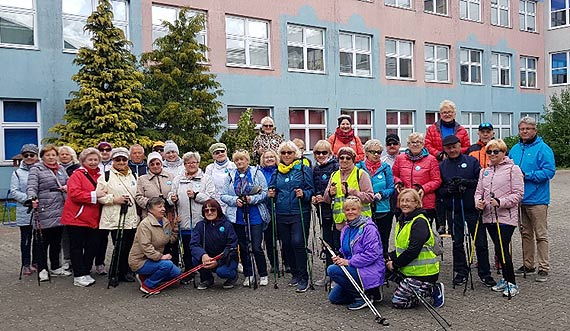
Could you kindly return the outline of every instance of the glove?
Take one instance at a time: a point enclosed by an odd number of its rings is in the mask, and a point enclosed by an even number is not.
[[[374,199],[377,201],[381,201],[382,199],[382,195],[379,191],[378,193],[374,194]]]

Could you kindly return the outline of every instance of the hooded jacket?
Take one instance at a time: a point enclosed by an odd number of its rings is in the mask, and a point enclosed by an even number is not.
[[[295,188],[300,188],[303,190],[302,207],[302,213],[308,213],[311,209],[310,199],[314,194],[314,188],[312,171],[308,166],[301,162],[299,162],[286,173],[282,173],[278,169],[272,178],[269,188],[276,188],[275,208],[276,215],[286,215],[291,216],[300,214],[298,199],[295,192]],[[279,223],[279,218],[277,220]]]
[[[441,124],[442,126],[441,119],[428,127],[425,137],[425,146],[430,154],[437,157],[439,153],[443,151],[443,140],[441,130]],[[454,134],[459,138],[461,145],[461,153],[466,153],[466,152],[470,145],[470,139],[467,130],[456,121],[455,122],[454,130]]]
[[[191,237],[189,245],[192,257],[195,260],[201,261],[202,255],[207,254],[212,257],[216,256],[222,253],[226,253],[237,250],[238,242],[238,238],[231,223],[222,215],[222,217],[212,222],[204,220],[197,223]]]
[[[154,174],[150,171],[146,174],[138,177],[137,184],[137,189],[135,198],[137,204],[141,210],[143,220],[148,215],[146,208],[149,199],[153,197],[161,197],[166,199],[172,188],[174,176],[163,169],[160,174]]]
[[[130,200],[130,204],[128,208],[125,220],[124,229],[135,229],[139,222],[135,204],[136,188],[136,181],[129,168],[127,175],[123,175],[117,171],[113,166],[109,173],[108,181],[105,180],[104,174],[99,177],[97,183],[97,190],[102,190],[106,192],[105,196],[98,198],[98,202],[102,204],[101,218],[99,228],[106,230],[115,230],[118,228],[121,205],[113,203],[113,198],[128,194]]]
[[[225,181],[228,176],[229,171],[236,168],[235,163],[228,160],[222,165],[218,164],[216,161],[206,166],[204,173],[211,177],[216,190],[215,191],[214,198],[219,202],[221,206],[223,211],[226,212],[227,205],[221,200],[221,195],[224,190]]]
[[[250,195],[251,201],[249,204],[249,211],[251,216],[253,214],[261,216],[260,220],[255,219],[250,219],[251,225],[255,225],[263,223],[269,223],[270,219],[270,215],[266,205],[264,202],[267,197],[267,191],[268,187],[263,174],[258,167],[248,167],[247,174],[249,183],[253,186],[258,186],[262,189],[258,194]],[[237,214],[238,214],[237,199],[240,197],[235,193],[234,185],[237,172],[237,169],[231,169],[225,177],[224,189],[221,195],[221,199],[227,206],[226,217],[232,223],[244,224],[243,216],[238,219]],[[257,212],[253,210],[257,208]]]
[[[93,176],[89,174],[85,168],[81,167],[72,174],[67,183],[68,188],[67,198],[63,210],[61,224],[68,225],[86,227],[97,229],[99,226],[101,211],[101,205],[98,204],[96,194],[96,183],[101,174],[98,172]],[[91,181],[86,177],[90,175]]]
[[[468,155],[460,154],[456,159],[447,158],[439,164],[442,181],[442,186],[437,190],[443,199],[447,210],[452,210],[454,206],[456,211],[461,211],[461,204],[459,200],[463,200],[464,212],[475,212],[475,207],[473,199],[481,168],[477,159]],[[454,187],[453,179],[458,177],[463,180],[462,185],[467,189],[463,192],[456,191],[450,194],[450,188],[458,190],[458,187]]]
[[[203,173],[199,168],[193,177],[187,177],[185,173],[179,175],[174,178],[172,187],[167,199],[169,204],[174,205],[171,198],[173,194],[176,194],[178,198],[177,202],[178,210],[178,214],[181,218],[180,225],[181,230],[191,230],[197,222],[203,219],[202,214],[202,204],[209,199],[214,197],[215,191],[216,190],[211,177]],[[190,189],[196,193],[195,198],[191,199],[188,197],[187,192]]]
[[[475,158],[479,161],[481,168],[484,168],[488,166],[489,162],[489,158],[487,154],[486,153],[486,144],[485,144],[479,140],[474,144],[470,146],[466,153],[467,154]]]
[[[339,139],[336,138],[336,134],[333,133],[327,140],[331,144],[331,148],[334,155],[337,156],[340,148],[345,147],[350,147],[355,151],[356,155],[356,162],[364,160],[365,154],[363,146],[361,139],[357,136],[355,134],[353,140],[345,144]]]
[[[356,164],[357,167],[364,170],[369,174],[374,194],[375,193],[379,193],[382,195],[382,199],[379,201],[375,200],[375,213],[385,213],[390,212],[390,200],[395,191],[394,188],[394,179],[391,168],[387,163],[383,162],[381,164],[374,174],[369,173],[368,169],[366,167],[365,161],[362,161]]]
[[[441,186],[441,179],[439,165],[435,157],[427,153],[427,149],[424,149],[422,158],[413,162],[407,153],[403,153],[397,156],[392,169],[395,184],[402,183],[405,188],[414,188],[415,183],[419,185],[423,188],[424,196],[422,200],[423,208],[426,209],[434,209],[436,198],[435,192]]]
[[[10,191],[10,198],[15,199],[17,203],[16,210],[16,221],[18,226],[25,226],[30,225],[31,214],[27,214],[28,209],[29,208],[23,205],[28,199],[27,191],[27,187],[29,172],[30,168],[34,165],[28,165],[24,163],[26,162],[21,162],[19,168],[14,171],[11,176]]]
[[[39,207],[38,206],[40,226],[44,229],[61,226],[61,216],[66,197],[66,194],[58,189],[58,188],[67,184],[68,176],[62,166],[58,165],[57,173],[54,173],[51,169],[47,168],[43,162],[39,162],[32,166],[29,173],[27,191],[28,199],[38,197]]]
[[[128,263],[131,270],[136,271],[143,267],[144,263],[148,260],[154,261],[158,261],[162,258],[165,246],[170,243],[176,243],[178,239],[178,235],[177,228],[172,226],[173,225],[164,218],[162,220],[162,226],[158,221],[155,216],[149,213],[141,223],[137,229],[131,249],[128,258]]]

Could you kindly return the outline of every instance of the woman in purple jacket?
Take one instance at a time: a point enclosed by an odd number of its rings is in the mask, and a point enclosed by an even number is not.
[[[385,266],[383,258],[382,246],[378,229],[371,219],[361,215],[361,202],[358,197],[350,196],[345,199],[343,207],[347,222],[341,233],[341,252],[344,257],[333,257],[333,264],[327,268],[327,274],[337,285],[330,291],[329,300],[334,304],[347,304],[349,310],[357,310],[366,307],[365,302],[343,272],[339,266],[345,266],[351,275],[372,298],[374,302],[382,301],[380,286],[384,284]]]

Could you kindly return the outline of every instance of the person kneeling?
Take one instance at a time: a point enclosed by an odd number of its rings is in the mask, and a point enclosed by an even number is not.
[[[238,277],[237,270],[237,251],[238,239],[232,225],[226,218],[219,203],[214,199],[209,199],[202,205],[202,215],[205,219],[197,223],[193,230],[190,243],[193,265],[205,264],[203,268],[199,270],[201,280],[197,288],[203,290],[211,287],[214,283],[214,278],[211,272],[216,272],[219,278],[226,279],[222,288],[229,289],[233,288]],[[222,258],[217,261],[213,261],[212,258],[222,253]]]
[[[139,281],[141,285],[140,290],[145,293],[149,293],[162,282],[170,280],[180,275],[181,271],[171,260],[172,256],[169,254],[163,254],[165,246],[169,243],[176,243],[178,236],[176,224],[169,223],[165,216],[165,211],[164,200],[159,197],[154,197],[148,200],[147,207],[148,215],[139,225],[136,232],[133,245],[130,252],[128,261],[131,269],[136,272],[136,277]]]
[[[382,296],[379,288],[384,284],[385,266],[383,259],[382,245],[377,227],[370,218],[361,215],[362,209],[361,202],[358,197],[350,196],[345,199],[343,208],[347,221],[341,232],[341,246],[340,250],[344,258],[338,257],[333,257],[333,264],[327,268],[327,274],[336,284],[329,294],[329,301],[334,304],[347,304],[349,310],[356,310],[366,307],[366,303],[359,293],[342,270],[341,266],[345,267],[355,281],[371,295],[374,302],[382,301]]]
[[[398,195],[398,201],[402,213],[396,225],[395,234],[395,240],[396,252],[390,252],[386,266],[389,272],[388,278],[399,283],[393,295],[392,304],[394,308],[405,309],[416,307],[419,303],[418,296],[427,297],[432,296],[433,307],[441,307],[444,303],[444,287],[442,283],[436,283],[439,275],[439,259],[434,251],[435,243],[435,238],[428,219],[423,209],[420,196],[415,189],[405,189]]]

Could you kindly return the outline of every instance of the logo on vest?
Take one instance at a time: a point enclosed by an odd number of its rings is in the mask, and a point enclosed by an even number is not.
[[[415,167],[415,170],[418,171],[422,168],[418,165],[418,166]]]

